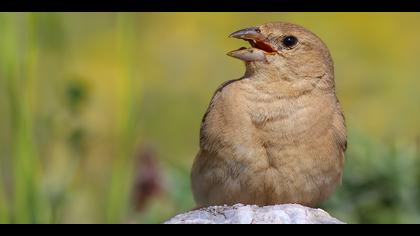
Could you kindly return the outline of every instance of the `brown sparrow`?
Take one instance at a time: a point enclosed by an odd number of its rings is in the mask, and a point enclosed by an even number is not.
[[[274,22],[237,31],[229,36],[250,42],[251,47],[238,49],[227,54],[245,62],[246,70],[242,78],[225,82],[217,89],[203,118],[200,133],[200,149],[195,159],[191,173],[193,194],[199,207],[203,206],[241,203],[246,204],[266,205],[290,203],[297,203],[309,206],[315,206],[325,200],[341,181],[346,147],[346,130],[343,114],[335,90],[333,62],[326,46],[317,36],[304,28],[290,23]]]

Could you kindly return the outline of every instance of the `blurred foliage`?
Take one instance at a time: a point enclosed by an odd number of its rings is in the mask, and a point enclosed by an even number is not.
[[[333,215],[350,223],[407,223],[420,222],[420,121],[420,83],[419,76],[420,44],[420,13],[129,13],[0,13],[0,111],[3,117],[0,126],[0,223],[159,223],[175,214],[194,207],[189,182],[189,170],[198,146],[198,134],[200,122],[213,92],[223,81],[240,77],[244,71],[242,63],[226,56],[226,52],[244,45],[241,41],[228,39],[226,35],[240,28],[278,20],[293,22],[305,26],[320,36],[330,48],[335,62],[338,95],[343,105],[349,130],[349,142],[343,183],[332,198],[323,205]],[[143,175],[137,173],[144,168],[136,164],[145,147],[153,148],[153,172]],[[139,176],[145,176],[157,186],[153,191],[146,191],[151,183],[137,183]],[[141,200],[134,198],[136,190],[141,192]],[[137,210],[138,200],[145,206]]]

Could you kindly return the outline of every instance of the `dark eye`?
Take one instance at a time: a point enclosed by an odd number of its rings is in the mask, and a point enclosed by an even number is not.
[[[298,40],[295,36],[288,36],[284,37],[282,42],[285,47],[290,47],[288,48],[292,47],[297,44]]]

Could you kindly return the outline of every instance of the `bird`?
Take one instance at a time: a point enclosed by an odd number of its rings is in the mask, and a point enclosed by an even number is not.
[[[324,202],[342,181],[345,153],[347,146],[347,132],[342,108],[336,94],[333,61],[327,46],[318,36],[301,26],[286,22],[270,22],[257,26],[250,27],[233,32],[229,37],[248,41],[251,47],[242,47],[226,54],[245,63],[245,73],[241,78],[226,81],[215,91],[201,123],[199,144],[200,148],[193,162],[191,172],[191,185],[194,198],[198,208],[215,205],[226,205],[243,204],[264,206],[282,204],[299,204],[314,208]]]

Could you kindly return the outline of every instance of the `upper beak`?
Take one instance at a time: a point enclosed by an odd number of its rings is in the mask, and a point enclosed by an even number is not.
[[[234,32],[228,36],[230,37],[247,40],[263,41],[265,39],[264,35],[262,35],[260,30],[259,27],[251,27],[244,29]]]

